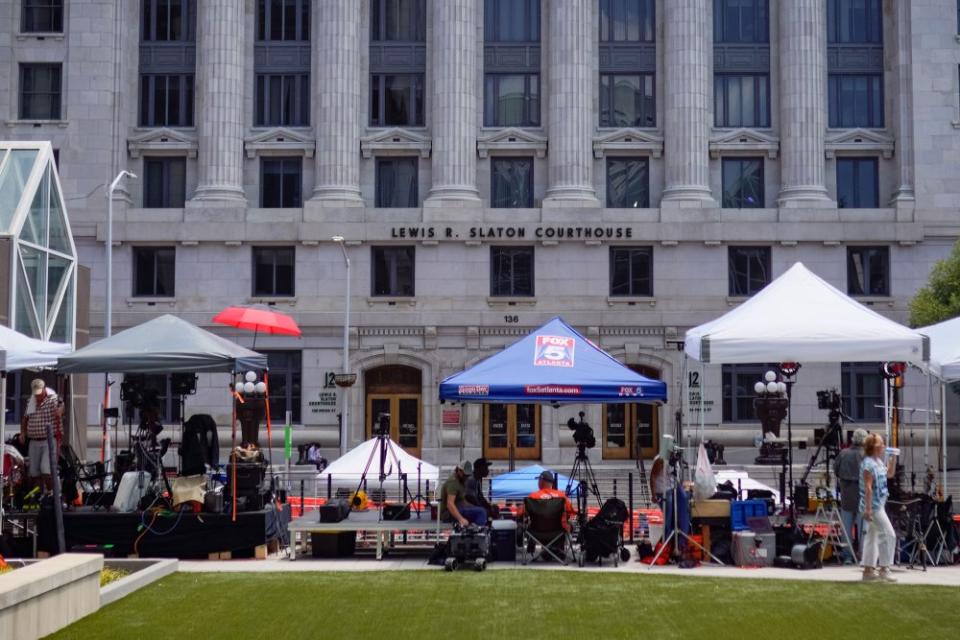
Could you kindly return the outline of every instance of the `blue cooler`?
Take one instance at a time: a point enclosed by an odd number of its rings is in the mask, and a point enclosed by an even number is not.
[[[516,521],[510,520],[493,520],[491,523],[491,532],[493,551],[493,560],[499,562],[516,562],[517,540],[516,542],[517,529],[517,525]]]

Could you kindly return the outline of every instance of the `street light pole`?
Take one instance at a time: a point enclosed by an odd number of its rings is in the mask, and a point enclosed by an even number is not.
[[[112,256],[113,193],[124,176],[137,180],[137,175],[123,169],[114,179],[107,190],[106,266],[105,316],[104,325],[105,338],[112,336],[112,275],[113,271]],[[105,373],[104,380],[104,404],[102,408],[102,412],[106,410],[110,403],[110,390],[109,373]],[[107,427],[105,415],[100,416],[103,434],[106,434]],[[101,462],[105,462],[103,452],[103,446],[101,452]],[[102,437],[101,442],[106,442]]]
[[[350,373],[349,353],[350,294],[350,260],[346,251],[343,236],[333,236],[332,241],[338,244],[341,250],[346,267],[345,286],[345,314],[343,332],[343,359],[342,372],[345,376]],[[344,455],[347,450],[347,437],[349,410],[349,386],[343,386],[340,432],[340,454]]]

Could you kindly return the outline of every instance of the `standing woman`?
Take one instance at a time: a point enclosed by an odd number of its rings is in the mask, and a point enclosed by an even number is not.
[[[866,531],[863,542],[863,580],[893,582],[897,581],[888,573],[894,557],[896,539],[894,530],[885,511],[885,505],[888,495],[887,478],[894,475],[896,467],[896,457],[890,454],[884,464],[885,443],[879,434],[870,434],[864,441],[864,458],[861,464],[860,493],[860,511],[865,522]],[[874,569],[879,565],[879,573]]]

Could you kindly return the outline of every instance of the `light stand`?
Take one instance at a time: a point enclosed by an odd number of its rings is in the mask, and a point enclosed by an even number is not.
[[[669,462],[671,470],[672,484],[672,521],[673,527],[671,533],[663,542],[650,564],[648,570],[652,570],[659,559],[672,542],[674,543],[671,555],[676,562],[681,559],[679,547],[679,536],[683,536],[687,543],[699,548],[703,554],[719,565],[725,564],[692,538],[689,534],[679,529],[679,494],[681,490],[678,471],[680,460],[680,452],[675,450],[670,456]]]
[[[788,486],[790,501],[790,522],[791,526],[796,526],[796,507],[794,499],[793,468],[792,412],[792,388],[796,381],[796,377],[798,372],[801,367],[801,363],[789,362],[783,362],[779,366],[780,373],[786,386],[787,408],[788,450],[787,454],[788,472]]]

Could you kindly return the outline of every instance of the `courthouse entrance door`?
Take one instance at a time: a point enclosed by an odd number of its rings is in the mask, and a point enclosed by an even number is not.
[[[515,460],[538,460],[541,456],[540,406],[532,404],[484,404],[483,452],[485,457],[492,460],[507,460],[511,457]]]
[[[376,433],[378,421],[381,416],[388,415],[388,422],[391,439],[412,455],[419,457],[421,453],[423,429],[422,416],[421,371],[415,368],[399,365],[392,365],[372,369],[365,374],[366,399],[365,432],[368,439]]]
[[[650,458],[656,455],[659,436],[659,411],[656,405],[635,403],[631,404],[609,404],[604,406],[602,432],[602,459],[635,459],[638,451],[645,458]],[[631,366],[632,370],[651,379],[660,379],[660,371],[649,367]]]

